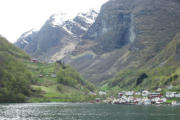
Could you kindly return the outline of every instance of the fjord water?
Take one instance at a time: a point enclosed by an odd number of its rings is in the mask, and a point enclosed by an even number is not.
[[[117,105],[95,104],[90,104],[60,103],[42,103],[34,104],[28,103],[30,104],[0,104],[0,120],[179,120],[180,118],[180,107],[178,106],[146,106],[126,105]]]

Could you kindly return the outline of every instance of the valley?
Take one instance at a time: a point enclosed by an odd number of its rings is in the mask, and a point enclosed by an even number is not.
[[[87,12],[81,12],[73,18],[69,18],[64,14],[60,13],[51,15],[41,27],[39,30],[31,30],[23,33],[12,46],[7,42],[0,45],[0,52],[2,52],[2,56],[0,56],[0,63],[2,63],[2,85],[2,93],[0,89],[0,99],[4,96],[13,96],[20,93],[19,97],[24,102],[69,102],[77,102],[92,101],[99,97],[98,92],[101,91],[107,92],[109,95],[116,94],[120,91],[126,90],[127,91],[132,90],[136,91],[149,90],[153,91],[159,88],[166,91],[168,86],[173,86],[173,91],[180,91],[180,13],[180,0],[127,0],[110,0],[102,5],[100,11],[91,9]],[[28,86],[18,89],[14,89],[18,86],[21,86],[21,82]],[[30,60],[34,58],[38,61],[37,63]],[[10,92],[5,88],[14,88]],[[7,80],[11,80],[12,84],[8,84]],[[7,60],[13,62],[6,62]],[[28,88],[27,92],[25,88]]]
[[[18,0],[14,1],[8,0],[2,0],[0,10],[1,19],[0,20],[0,120],[179,120],[180,116],[180,16],[180,0],[52,0]]]

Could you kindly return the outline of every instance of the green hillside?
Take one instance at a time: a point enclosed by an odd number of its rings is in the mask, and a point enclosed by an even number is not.
[[[71,66],[60,63],[62,62],[56,63],[50,63],[52,64],[37,62],[39,63],[32,63],[29,56],[27,54],[8,42],[5,38],[1,37],[0,38],[0,94],[0,103],[15,102],[38,102],[61,101],[68,101],[72,102],[74,101],[78,102],[82,101],[86,101],[94,99],[94,96],[91,96],[87,93],[94,90],[94,85],[83,79],[78,72],[75,71]]]
[[[76,72],[73,68],[68,65],[67,65],[60,63],[48,63],[50,64],[44,63],[33,63],[27,62],[28,68],[33,74],[33,78],[34,76],[35,80],[32,86],[32,88],[34,92],[28,101],[29,102],[77,102],[85,101],[94,100],[94,96],[89,95],[88,93],[91,91],[95,90],[94,85],[85,80],[80,76],[78,72]],[[56,78],[55,76],[56,74]]]
[[[29,56],[25,53],[19,49],[15,47],[11,44],[4,38],[0,36],[0,102],[23,102],[27,99],[25,98],[30,95],[30,86],[32,79],[31,73],[27,70],[26,66],[22,63],[23,61],[24,60],[29,58]]]
[[[128,69],[122,70],[116,74],[113,78],[108,81],[102,83],[103,85],[102,89],[107,90],[114,89],[118,90],[119,89],[133,89],[137,90],[144,89],[156,89],[160,87],[165,89],[167,85],[173,85],[176,90],[180,91],[180,58],[180,54],[179,50],[180,42],[180,34],[177,34],[171,42],[161,51],[156,56],[143,66],[139,68]]]

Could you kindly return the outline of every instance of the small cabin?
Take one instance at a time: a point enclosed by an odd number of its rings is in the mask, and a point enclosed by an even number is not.
[[[118,97],[121,97],[125,94],[123,92],[119,92],[118,95]]]
[[[31,62],[34,63],[38,63],[39,62],[38,59],[31,59]]]
[[[41,78],[44,76],[41,74],[38,76]]]
[[[163,95],[161,93],[157,93],[155,92],[153,93],[149,93],[149,98],[154,98],[159,97],[160,99]]]

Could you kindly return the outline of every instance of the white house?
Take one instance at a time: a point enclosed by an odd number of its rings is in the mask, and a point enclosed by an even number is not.
[[[180,98],[180,93],[178,93],[176,94],[175,95],[176,98]]]
[[[166,92],[166,96],[167,98],[171,98],[175,97],[176,92]]]
[[[145,91],[147,90],[143,91],[142,92],[142,96],[145,97],[149,95],[149,91]]]
[[[161,93],[153,92],[150,93],[150,91],[148,96],[151,98],[159,97],[159,98],[163,96]]]
[[[153,102],[159,104],[161,104],[167,101],[167,99],[165,98],[161,98],[157,97],[150,100]]]
[[[134,94],[140,96],[141,94],[141,92],[137,92]]]
[[[124,93],[126,94],[124,95],[129,96],[133,96],[134,95],[134,91],[128,91]]]

